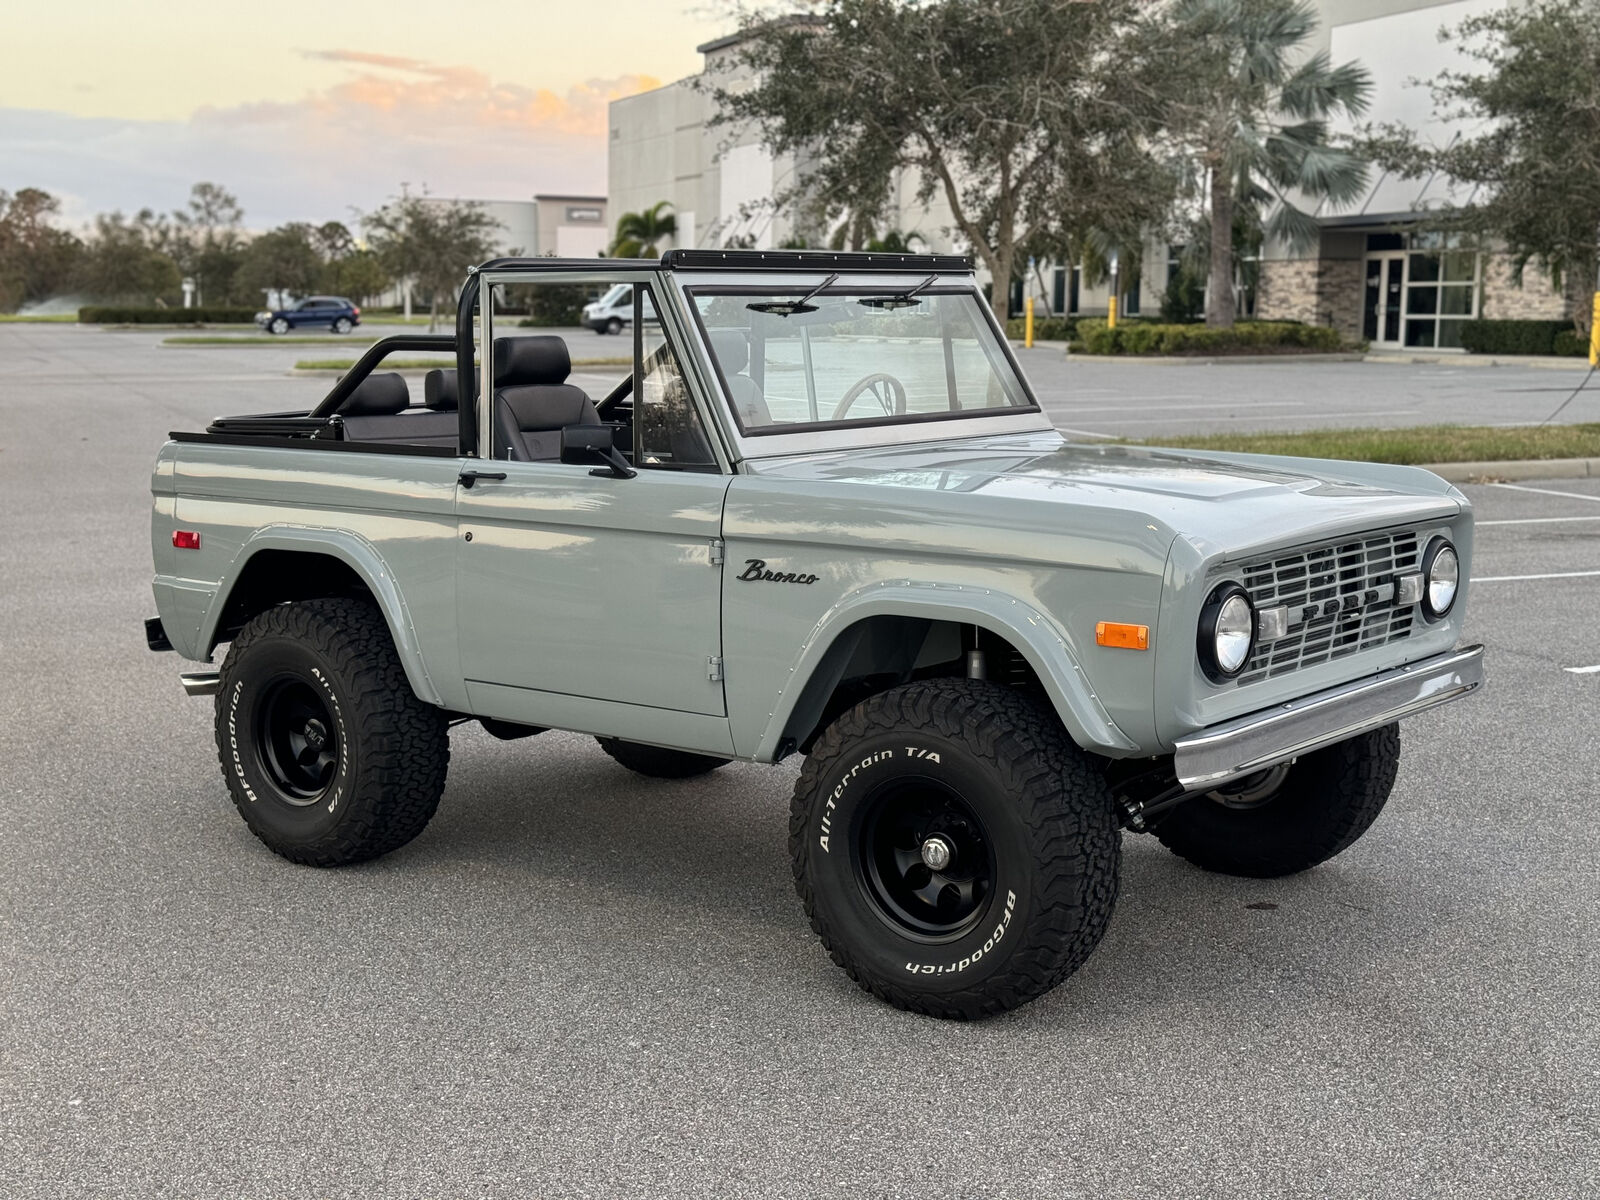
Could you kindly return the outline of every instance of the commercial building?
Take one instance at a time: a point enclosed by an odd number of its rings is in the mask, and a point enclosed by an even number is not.
[[[528,200],[470,200],[430,197],[431,202],[443,204],[470,202],[478,205],[501,227],[496,235],[496,253],[534,256],[593,257],[604,252],[610,241],[609,211],[607,197],[539,194]]]
[[[1562,318],[1571,303],[1532,267],[1517,285],[1507,255],[1448,243],[1429,223],[1428,211],[1453,197],[1449,180],[1406,181],[1374,171],[1364,195],[1351,204],[1317,209],[1318,238],[1311,247],[1264,246],[1240,298],[1247,314],[1327,325],[1378,347],[1459,348],[1461,324],[1471,318]],[[714,104],[703,80],[712,75],[721,86],[738,87],[734,36],[703,44],[705,73],[610,104],[607,183],[614,213],[637,211],[668,200],[678,216],[677,246],[764,248],[825,241],[829,231],[796,229],[793,215],[774,203],[804,173],[805,162],[767,152],[753,129],[714,123]],[[1469,17],[1502,7],[1508,0],[1314,0],[1321,20],[1310,51],[1327,50],[1333,62],[1359,61],[1371,72],[1373,88],[1364,122],[1403,124],[1438,143],[1457,132],[1437,122],[1426,80],[1463,65],[1457,48],[1437,35]],[[1090,278],[1077,265],[1045,263],[1013,287],[1013,310],[1031,293],[1044,310],[1064,314],[1104,314],[1109,304],[1107,280]],[[943,200],[921,204],[915,177],[902,171],[893,179],[889,226],[918,234],[928,251],[966,251]],[[1122,278],[1119,311],[1131,316],[1154,313],[1179,262],[1179,248],[1154,240],[1137,254],[1138,269]]]

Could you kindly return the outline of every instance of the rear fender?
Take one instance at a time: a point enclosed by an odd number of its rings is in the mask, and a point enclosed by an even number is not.
[[[344,564],[363,582],[382,611],[410,685],[420,700],[439,706],[445,704],[426,667],[421,652],[419,637],[402,592],[375,546],[358,534],[346,530],[312,529],[281,525],[262,527],[245,542],[229,566],[201,624],[201,644],[209,650],[216,644],[222,619],[235,586],[253,557],[266,549],[325,555]]]

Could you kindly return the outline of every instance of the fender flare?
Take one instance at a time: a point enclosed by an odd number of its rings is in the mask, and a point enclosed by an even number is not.
[[[240,547],[215,594],[201,626],[201,646],[214,647],[216,633],[233,588],[252,558],[261,551],[274,550],[319,554],[339,560],[359,577],[374,597],[387,624],[407,679],[419,700],[442,707],[443,699],[432,681],[421,654],[420,641],[402,592],[376,547],[364,537],[351,531],[280,524],[259,528]]]
[[[870,585],[845,596],[823,614],[795,658],[754,757],[758,761],[774,761],[787,726],[805,693],[806,686],[838,639],[860,621],[879,615],[971,624],[1006,639],[1022,654],[1043,684],[1060,719],[1075,743],[1087,750],[1120,757],[1139,752],[1140,747],[1116,725],[1096,695],[1068,635],[1048,615],[1024,601],[992,589],[953,584],[888,581]]]

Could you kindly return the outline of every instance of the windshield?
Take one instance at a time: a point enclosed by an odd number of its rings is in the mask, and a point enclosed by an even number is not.
[[[692,289],[690,293],[741,429],[748,434],[793,433],[806,429],[944,419],[1033,407],[974,292],[876,291],[858,289],[811,294],[802,288],[757,293],[749,290]]]
[[[610,288],[596,303],[602,307],[611,307],[621,304],[628,296],[632,286],[624,283],[619,283]]]

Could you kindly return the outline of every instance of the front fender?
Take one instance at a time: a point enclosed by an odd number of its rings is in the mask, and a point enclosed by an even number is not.
[[[957,584],[887,581],[869,585],[845,596],[825,612],[799,650],[777,697],[754,757],[758,762],[774,760],[811,680],[838,639],[859,622],[878,615],[971,624],[1006,639],[1023,655],[1042,683],[1072,740],[1089,751],[1121,757],[1138,752],[1140,747],[1117,726],[1099,700],[1080,665],[1080,657],[1068,634],[1045,613],[1021,600],[990,589]]]
[[[420,640],[407,603],[396,579],[373,544],[361,535],[346,530],[280,525],[265,526],[253,533],[242,545],[225,572],[201,623],[201,645],[209,649],[215,645],[222,617],[234,586],[251,559],[265,549],[321,554],[341,561],[364,582],[382,611],[410,685],[417,696],[427,703],[443,706],[445,702],[429,674],[421,652]]]

